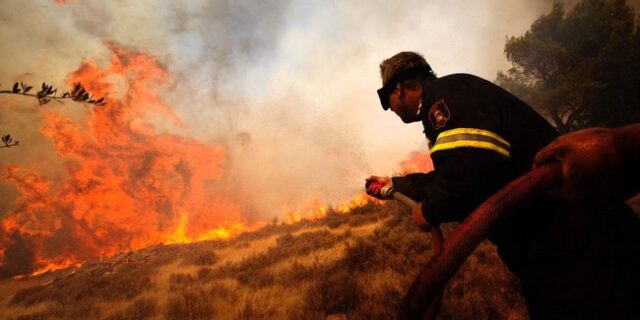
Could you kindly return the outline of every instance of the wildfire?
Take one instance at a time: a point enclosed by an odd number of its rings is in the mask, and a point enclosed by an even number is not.
[[[207,230],[204,232],[194,236],[189,236],[187,233],[189,215],[183,212],[180,216],[178,224],[173,232],[169,233],[165,238],[167,244],[180,243],[189,243],[197,241],[215,240],[222,239],[228,239],[245,231],[246,231],[246,225],[239,223],[226,223],[225,226],[222,226]]]
[[[426,172],[434,170],[433,164],[430,157],[427,152],[422,152],[414,151],[408,155],[407,159],[403,160],[400,164],[401,173],[406,174],[418,172]]]
[[[79,68],[68,77],[68,84],[80,82],[95,96],[106,97],[107,105],[94,108],[85,122],[76,122],[51,110],[44,115],[41,132],[52,140],[58,156],[66,160],[61,178],[48,177],[35,168],[6,165],[0,181],[14,185],[20,194],[13,207],[0,222],[0,277],[73,265],[97,256],[109,256],[121,251],[132,250],[159,243],[178,243],[230,237],[246,229],[239,205],[223,198],[216,182],[223,173],[222,164],[226,156],[225,148],[205,144],[197,140],[166,133],[158,133],[149,115],[161,116],[175,126],[183,126],[182,122],[156,94],[170,76],[154,56],[123,48],[113,43],[106,43],[112,54],[110,66],[100,67],[93,61],[84,61]]]
[[[370,202],[378,202],[378,200],[367,195],[367,194],[363,192],[353,197],[348,203],[340,205],[336,208],[336,211],[345,214],[349,213],[354,209],[363,207]]]
[[[321,219],[327,216],[329,211],[329,207],[320,200],[316,198],[311,201],[305,206],[300,209],[287,213],[285,223],[290,224],[298,223],[303,220],[314,220]]]
[[[350,214],[353,210],[364,207],[370,203],[379,203],[383,202],[369,196],[364,192],[362,192],[354,196],[350,199],[334,207],[328,205],[323,203],[318,199],[313,200],[305,207],[301,210],[293,211],[288,213],[284,222],[288,224],[292,224],[297,223],[303,220],[307,220],[311,221],[315,220],[322,219],[328,216],[331,211],[334,214]]]
[[[79,263],[74,263],[72,260],[68,259],[60,262],[52,262],[47,264],[43,267],[35,271],[28,276],[35,276],[46,273],[52,271],[67,268],[73,266],[79,267],[82,265]],[[18,277],[14,277],[17,279],[21,278],[21,276],[16,276]]]
[[[158,122],[180,128],[185,125],[157,95],[171,76],[154,56],[106,42],[112,54],[109,65],[101,67],[95,61],[85,60],[67,79],[69,86],[79,82],[95,97],[105,97],[106,105],[92,108],[84,120],[76,121],[54,111],[45,112],[40,130],[44,136],[50,138],[58,156],[66,161],[58,173],[46,176],[40,168],[7,164],[1,167],[0,182],[12,184],[20,194],[11,208],[0,221],[0,278],[28,273],[37,274],[82,263],[88,259],[107,256],[160,243],[184,243],[215,239],[226,239],[243,232],[257,228],[259,224],[248,225],[239,204],[225,198],[220,180],[227,155],[225,148],[206,144],[194,139],[158,131]],[[286,214],[286,224],[323,218],[330,214],[347,214],[376,200],[361,193],[336,206],[329,206],[318,198],[312,199],[307,206]],[[426,155],[415,153],[402,164],[403,172],[428,171],[432,166]],[[244,134],[242,141],[249,141],[250,136]]]
[[[61,6],[68,3],[76,1],[77,0],[55,0],[56,4],[59,6]]]
[[[332,211],[337,214],[348,214],[357,208],[361,208],[371,203],[382,203],[382,201],[369,196],[363,191],[347,201],[332,208],[323,203],[318,199],[313,199],[306,207],[301,210],[292,211],[286,215],[285,223],[291,224],[299,222],[303,220],[315,220],[324,218]],[[433,170],[433,164],[427,152],[416,152],[409,153],[408,157],[399,164],[401,174],[407,174],[417,172],[427,172]]]

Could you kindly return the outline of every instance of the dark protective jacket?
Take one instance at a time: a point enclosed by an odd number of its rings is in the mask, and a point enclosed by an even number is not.
[[[640,296],[640,221],[624,203],[615,203],[597,208],[563,203],[551,197],[544,197],[523,205],[497,226],[490,237],[504,263],[520,278],[531,316],[535,318],[581,319],[590,318],[637,318],[639,313],[633,298]],[[492,83],[472,75],[456,74],[428,81],[424,84],[421,115],[435,170],[426,174],[414,174],[393,178],[394,189],[401,192],[422,203],[423,214],[430,223],[461,221],[481,203],[500,188],[530,170],[536,153],[559,135],[557,131],[525,103]]]

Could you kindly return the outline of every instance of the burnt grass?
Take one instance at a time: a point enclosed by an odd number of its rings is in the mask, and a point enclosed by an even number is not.
[[[347,215],[330,214],[323,220],[305,221],[292,225],[273,224],[258,231],[244,234],[227,241],[211,241],[182,245],[160,245],[122,254],[108,259],[89,262],[48,284],[19,290],[0,307],[0,319],[301,319],[394,319],[403,297],[420,269],[431,257],[430,236],[416,227],[408,217],[409,211],[401,205],[391,202],[384,205],[369,204]],[[504,267],[489,243],[483,243],[461,268],[449,283],[445,291],[439,319],[528,319],[518,282]],[[250,250],[238,259],[225,258],[235,250]],[[270,238],[264,248],[252,249],[254,241],[265,241]],[[456,227],[445,226],[445,235]]]

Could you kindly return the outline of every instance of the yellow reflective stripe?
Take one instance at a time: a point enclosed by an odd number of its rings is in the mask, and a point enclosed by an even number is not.
[[[436,144],[433,148],[430,149],[430,153],[434,153],[438,151],[447,150],[457,148],[465,147],[469,147],[485,149],[494,151],[506,157],[510,157],[510,152],[507,150],[495,144],[488,142],[484,141],[462,140],[456,141]]]
[[[510,147],[509,142],[500,136],[490,131],[480,129],[472,128],[457,128],[449,130],[443,132],[438,135],[436,140],[442,138],[454,135],[463,134],[473,134],[485,136],[490,137],[497,140]]]

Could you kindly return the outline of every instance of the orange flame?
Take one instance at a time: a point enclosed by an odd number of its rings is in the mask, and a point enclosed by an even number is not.
[[[382,203],[382,201],[368,196],[364,191],[354,196],[350,199],[333,207],[323,203],[318,199],[314,199],[306,206],[299,210],[292,211],[287,214],[284,223],[291,224],[297,223],[303,220],[312,221],[325,218],[331,213],[336,214],[350,214],[353,210],[364,207],[370,203]]]
[[[431,159],[428,153],[415,151],[409,154],[407,159],[403,160],[400,164],[401,173],[406,174],[420,172],[428,172],[434,170],[433,164]]]
[[[77,0],[55,0],[56,4],[59,6],[61,6],[68,3],[76,1]]]
[[[75,122],[58,113],[49,111],[44,116],[41,132],[53,141],[57,154],[66,160],[63,178],[50,178],[32,168],[23,168],[13,165],[5,165],[2,181],[13,184],[21,194],[15,204],[0,223],[0,277],[49,268],[72,265],[93,257],[109,255],[162,242],[172,243],[231,237],[246,229],[238,205],[221,197],[217,181],[223,173],[222,165],[225,158],[225,149],[173,134],[158,133],[154,124],[165,119],[175,126],[182,127],[182,122],[157,95],[158,89],[167,82],[168,74],[156,58],[143,53],[123,48],[113,43],[106,43],[112,53],[111,64],[101,69],[94,61],[83,61],[79,69],[68,77],[68,84],[80,82],[96,97],[106,97],[107,105],[94,108],[85,122]],[[31,259],[17,259],[14,253],[21,250],[32,253]],[[163,119],[149,118],[150,114],[161,115]]]
[[[353,210],[367,206],[371,202],[379,204],[384,202],[375,198],[368,196],[365,192],[361,192],[345,202],[333,208],[329,207],[318,199],[313,199],[306,207],[301,210],[292,211],[286,215],[285,223],[291,224],[299,222],[303,220],[314,220],[321,219],[327,216],[332,209],[334,213],[341,214],[350,214]],[[428,172],[433,170],[433,164],[429,155],[425,152],[420,152],[416,151],[409,154],[407,159],[403,160],[400,164],[400,169],[402,174],[406,174],[418,172]]]

